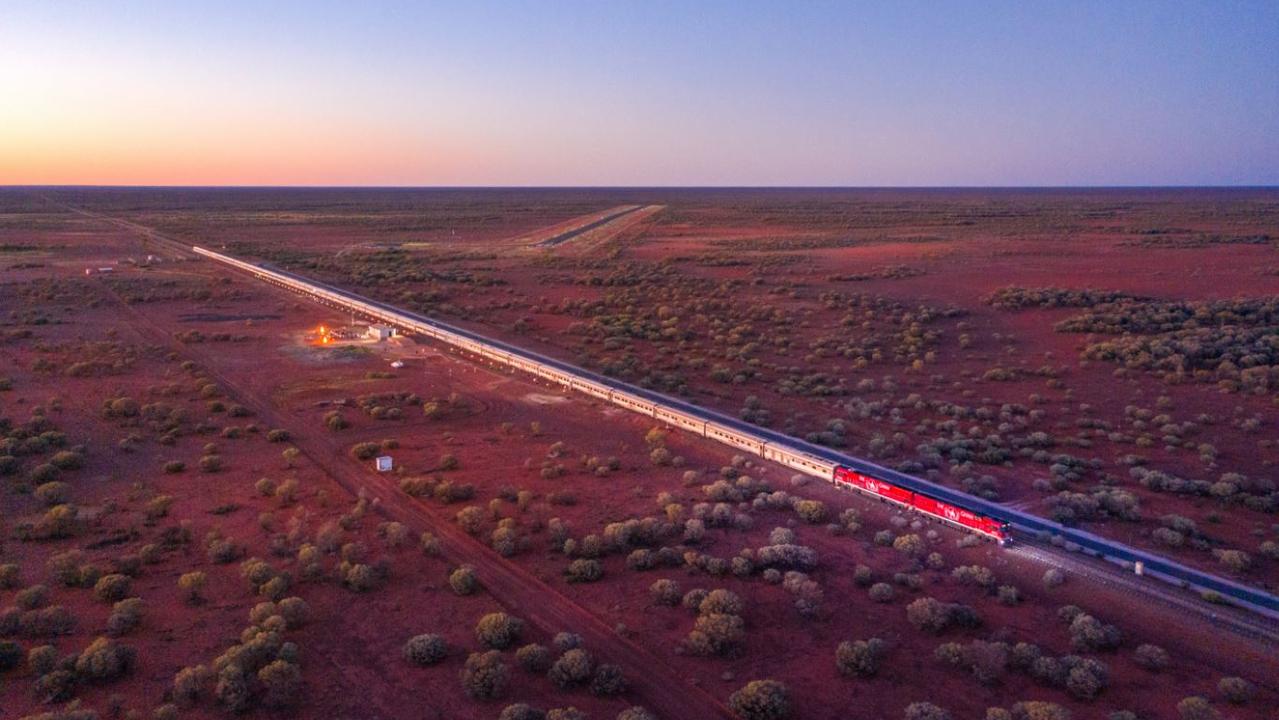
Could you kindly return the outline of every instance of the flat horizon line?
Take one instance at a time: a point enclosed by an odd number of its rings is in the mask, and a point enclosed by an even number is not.
[[[733,185],[461,185],[394,185],[360,184],[353,185],[285,184],[85,184],[0,184],[0,190],[101,189],[167,189],[178,190],[185,189],[268,190],[272,189],[315,190],[1279,190],[1279,184],[1180,184],[1158,185],[1136,184],[1062,185],[776,185],[757,184]]]

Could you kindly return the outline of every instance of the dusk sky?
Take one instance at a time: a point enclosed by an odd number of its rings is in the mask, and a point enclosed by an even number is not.
[[[463,2],[451,3],[7,2],[0,5],[0,184],[469,185],[1122,185],[1279,184],[1279,2],[779,2]]]

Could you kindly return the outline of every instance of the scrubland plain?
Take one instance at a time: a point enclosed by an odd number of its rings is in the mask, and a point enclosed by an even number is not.
[[[597,718],[1266,718],[1278,701],[1274,650],[1110,587],[600,404],[408,339],[376,345],[318,346],[307,333],[350,319],[179,252],[159,236],[273,264],[1129,543],[1265,588],[1279,584],[1279,445],[1279,191],[241,190],[12,189],[0,192],[0,543],[0,705],[10,717]],[[550,247],[534,246],[625,205],[643,208]],[[375,473],[372,457],[393,455],[395,471]]]

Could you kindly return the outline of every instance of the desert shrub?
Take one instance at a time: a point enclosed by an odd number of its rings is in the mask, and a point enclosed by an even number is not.
[[[1207,699],[1201,696],[1188,696],[1179,701],[1176,707],[1181,720],[1217,720],[1221,717],[1219,712],[1213,708]]]
[[[661,579],[653,583],[649,588],[650,594],[656,604],[662,605],[673,606],[679,604],[681,596],[679,586],[676,582],[668,579]]]
[[[1252,683],[1241,677],[1224,677],[1217,683],[1218,690],[1229,703],[1236,704],[1245,704],[1256,694],[1256,688]]]
[[[478,581],[474,568],[468,565],[463,565],[452,572],[449,577],[448,581],[450,586],[454,593],[460,596],[466,596],[474,593],[478,586]]]
[[[77,677],[75,671],[63,669],[56,669],[39,677],[34,684],[34,695],[45,703],[50,703],[67,701],[73,696],[77,682]]]
[[[509,680],[509,670],[501,659],[501,655],[496,649],[485,652],[476,652],[468,656],[460,676],[463,687],[467,695],[473,698],[484,700],[496,698],[504,692]]]
[[[622,670],[619,666],[606,663],[598,665],[591,680],[590,689],[593,694],[601,696],[616,696],[626,691],[627,683]]]
[[[893,542],[893,548],[907,557],[917,557],[923,554],[926,548],[924,540],[917,534],[911,533],[897,537]]]
[[[277,604],[277,609],[279,613],[285,620],[289,629],[297,629],[306,624],[309,619],[310,611],[308,604],[301,597],[290,597],[280,600]]]
[[[593,582],[600,579],[603,573],[602,567],[597,560],[586,558],[579,558],[571,562],[565,570],[565,575],[568,582],[572,583]]]
[[[104,602],[113,602],[123,599],[129,592],[131,581],[127,576],[119,574],[110,574],[102,577],[95,583],[93,591],[95,599]]]
[[[717,613],[700,614],[686,640],[686,645],[692,653],[703,655],[724,655],[736,650],[745,637],[745,623],[739,615]]]
[[[69,487],[66,483],[58,481],[43,483],[37,487],[33,493],[37,500],[47,506],[52,506],[62,504],[68,501],[70,494]]]
[[[767,567],[773,567],[808,571],[816,567],[818,563],[818,556],[815,550],[806,546],[794,545],[772,545],[758,548],[756,552],[756,557],[760,565]]]
[[[789,528],[781,527],[776,527],[769,533],[769,545],[785,545],[794,544],[795,540],[795,532]]]
[[[175,460],[165,462],[162,469],[167,474],[177,474],[182,472],[185,470],[186,466],[184,462]]]
[[[375,442],[361,442],[352,446],[350,452],[353,457],[359,460],[368,460],[373,458],[378,455],[381,450],[380,444]]]
[[[1021,600],[1020,592],[1017,587],[1010,585],[1003,585],[998,588],[997,593],[998,600],[1001,604],[1011,606],[1019,604]]]
[[[702,614],[718,613],[740,615],[744,608],[744,604],[739,596],[727,589],[716,589],[709,592],[698,605],[698,612]]]
[[[213,473],[220,471],[223,467],[223,462],[221,456],[216,454],[203,455],[197,463],[202,472]]]
[[[212,674],[208,667],[201,665],[183,668],[175,675],[172,687],[172,696],[175,701],[187,705],[194,704],[202,695],[205,687],[212,678]]]
[[[350,589],[357,592],[366,592],[373,589],[377,585],[378,579],[378,573],[373,567],[362,563],[354,563],[347,568],[343,578],[344,584]]]
[[[743,720],[780,720],[789,716],[790,710],[789,691],[783,683],[769,679],[751,681],[730,696],[729,704],[734,713]]]
[[[181,591],[184,598],[189,604],[197,604],[203,601],[202,592],[207,582],[207,576],[204,572],[198,571],[194,571],[183,574],[179,577],[178,586]]]
[[[908,620],[916,629],[932,633],[941,633],[952,625],[973,626],[980,624],[980,619],[972,609],[964,605],[943,603],[931,597],[923,597],[911,602],[906,608]]]
[[[591,678],[594,667],[594,660],[587,652],[579,648],[573,648],[565,652],[551,667],[547,677],[559,687],[565,689],[582,684]]]
[[[895,597],[895,592],[892,586],[887,583],[880,582],[871,586],[868,592],[870,598],[876,602],[889,602]]]
[[[23,610],[32,610],[47,605],[49,601],[50,595],[48,588],[42,584],[36,584],[23,589],[14,595],[14,602],[17,607]]]
[[[513,616],[500,612],[485,614],[478,622],[475,629],[475,634],[478,641],[488,647],[498,649],[505,649],[518,640],[523,630],[523,621]]]
[[[1013,720],[1071,720],[1071,713],[1065,708],[1055,703],[1044,701],[1023,701],[1014,704],[1009,717]]]
[[[1117,627],[1102,623],[1090,615],[1083,613],[1076,616],[1071,623],[1069,631],[1071,636],[1072,645],[1078,650],[1095,650],[1112,649],[1118,646],[1122,639],[1122,634]]]
[[[989,588],[993,586],[995,582],[994,574],[989,568],[978,565],[956,566],[952,572],[952,576],[963,585],[973,585],[984,588]]]
[[[796,500],[793,507],[796,513],[804,522],[811,524],[818,524],[824,521],[828,514],[826,506],[823,502],[815,500]]]
[[[95,682],[104,682],[120,678],[131,671],[136,661],[136,653],[132,648],[122,645],[111,639],[104,637],[98,637],[76,658],[74,667],[78,677]]]
[[[516,553],[519,547],[519,539],[516,533],[512,528],[504,527],[497,527],[491,535],[491,546],[498,554],[504,557],[511,557]]]
[[[836,648],[836,665],[841,674],[848,676],[870,677],[876,674],[880,666],[887,647],[885,642],[878,638],[872,638],[868,640],[847,641],[841,642]]]
[[[1214,550],[1214,553],[1219,562],[1231,570],[1237,573],[1242,573],[1247,571],[1252,565],[1252,560],[1249,554],[1240,550],[1224,549]]]
[[[1043,576],[1042,581],[1046,589],[1052,589],[1061,585],[1065,582],[1065,575],[1060,569],[1053,568],[1046,571]]]
[[[402,654],[406,661],[419,666],[431,665],[443,660],[447,653],[447,647],[443,638],[435,634],[422,634],[410,638],[402,648]]]
[[[543,645],[532,643],[520,647],[516,652],[516,659],[522,668],[530,672],[539,673],[544,672],[551,666],[551,654],[548,648]]]
[[[579,634],[563,631],[556,634],[553,639],[554,646],[560,651],[564,651],[580,647],[582,644],[582,639]]]
[[[1152,672],[1158,672],[1168,667],[1170,663],[1170,657],[1166,650],[1156,645],[1150,644],[1141,644],[1134,652],[1134,660],[1140,666]]]
[[[108,618],[106,630],[109,636],[116,637],[126,634],[134,629],[140,624],[142,616],[143,602],[140,598],[135,597],[118,601],[113,606],[112,611]]]
[[[252,691],[249,680],[241,666],[233,662],[222,667],[218,672],[214,695],[218,702],[228,710],[234,713],[244,712],[252,705]]]
[[[290,707],[296,703],[300,694],[302,686],[302,680],[299,668],[295,664],[278,659],[267,664],[258,671],[257,678],[262,687],[262,701],[267,707],[278,708]]]
[[[615,720],[657,720],[656,716],[641,706],[634,706],[623,710],[618,714]]]
[[[455,519],[460,527],[469,534],[474,535],[478,533],[482,527],[484,519],[484,514],[482,509],[477,506],[467,506],[458,512]]]
[[[951,720],[951,716],[949,712],[942,708],[934,704],[927,702],[913,702],[905,708],[904,715],[905,720]]]
[[[587,715],[575,707],[570,707],[566,708],[555,708],[548,710],[545,716],[545,720],[588,720]]]
[[[500,712],[498,720],[544,720],[545,714],[529,705],[524,703],[516,703],[507,706]]]

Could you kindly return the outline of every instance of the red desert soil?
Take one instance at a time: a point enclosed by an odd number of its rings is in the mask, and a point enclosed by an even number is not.
[[[1182,697],[1201,694],[1229,717],[1263,718],[1276,701],[1274,648],[1259,647],[1083,577],[1046,589],[1042,563],[895,511],[676,432],[654,433],[642,418],[407,340],[355,352],[307,345],[305,332],[348,319],[204,262],[173,261],[85,276],[83,270],[148,253],[132,231],[31,201],[11,202],[0,237],[9,267],[0,295],[7,317],[0,352],[11,389],[0,393],[0,414],[18,428],[40,416],[68,439],[62,448],[26,447],[1,496],[4,538],[0,562],[17,565],[18,581],[0,591],[0,609],[34,601],[22,589],[44,583],[48,606],[63,606],[76,621],[67,634],[10,633],[24,659],[0,675],[0,706],[13,718],[61,707],[70,696],[106,715],[113,705],[143,712],[178,701],[180,717],[226,717],[212,679],[192,704],[172,695],[175,672],[214,660],[240,641],[262,592],[241,575],[242,561],[262,557],[310,609],[307,622],[279,633],[295,650],[302,686],[286,708],[270,710],[267,684],[250,681],[251,715],[303,717],[496,717],[508,703],[578,708],[599,719],[640,704],[663,718],[727,715],[730,695],[752,679],[785,682],[795,718],[901,717],[906,704],[929,700],[963,719],[1025,700],[1053,701],[1085,719],[1128,708],[1144,718],[1175,717]],[[1051,324],[1078,309],[998,311],[980,301],[1003,286],[1087,286],[1169,297],[1208,298],[1228,280],[1242,293],[1245,272],[1201,259],[1223,249],[1116,248],[1105,235],[1077,246],[1134,264],[1165,256],[1176,290],[1109,268],[1065,278],[1050,268],[1074,263],[1070,254],[1015,255],[1044,247],[992,222],[989,237],[966,225],[957,240],[740,253],[804,258],[762,267],[677,261],[678,283],[732,281],[743,308],[764,305],[792,314],[795,351],[778,359],[877,384],[838,400],[919,393],[964,399],[952,382],[995,365],[1067,364],[1066,388],[1047,388],[1043,378],[973,384],[978,396],[1022,404],[1035,391],[1051,399],[1042,405],[1071,426],[1082,402],[1118,424],[1132,399],[1168,395],[1178,416],[1216,412],[1217,472],[1272,457],[1256,436],[1229,426],[1234,404],[1273,422],[1270,398],[1218,393],[1215,387],[1165,384],[1153,377],[1112,378],[1113,367],[1076,363],[1079,336],[1053,332]],[[352,287],[398,300],[401,289],[447,288],[457,320],[580,361],[584,340],[552,306],[567,297],[596,300],[630,286],[589,282],[620,266],[704,253],[733,256],[714,242],[831,237],[848,217],[828,197],[799,197],[770,210],[752,196],[635,197],[634,202],[669,206],[597,266],[565,267],[489,247],[482,231],[511,206],[538,207],[517,215],[528,229],[620,203],[614,197],[533,194],[450,203],[469,254],[431,266],[505,284],[435,279]],[[208,237],[249,237],[260,246],[317,253],[384,242],[380,226],[448,225],[436,206],[413,197],[304,199],[298,210],[279,197],[201,198],[92,196],[93,209],[180,236],[205,232],[204,207],[217,203]],[[801,347],[843,325],[817,298],[828,289],[968,311],[941,321],[946,337],[921,374],[882,359],[861,370],[831,356],[806,359]],[[104,632],[111,609],[90,587],[66,587],[50,574],[48,559],[76,548],[87,577],[119,569],[134,574],[126,595],[143,599],[142,622],[114,639],[137,652],[134,668],[117,678],[80,671],[58,703],[42,702],[57,680],[28,667],[26,652],[49,642],[61,657],[74,656]],[[1255,557],[1254,582],[1273,577],[1273,567],[1254,547],[1271,516],[1237,505],[1144,491],[1124,473],[1120,481],[1140,497],[1143,523],[1102,522],[1096,529],[1142,542],[1163,513],[1193,516],[1221,546],[1244,545]],[[531,641],[551,647],[561,631],[576,633],[596,661],[619,664],[630,685],[620,697],[597,697],[585,685],[563,691],[541,673],[521,669],[512,648]],[[721,656],[695,654],[697,611],[656,604],[648,588],[661,578],[687,591],[727,589],[739,596],[744,635]],[[715,381],[684,369],[692,397],[737,412],[755,394],[778,422],[793,413],[799,429],[823,425],[832,412],[830,399],[776,393],[768,369],[740,385]],[[519,642],[501,653],[510,680],[499,700],[468,699],[458,678],[468,654],[482,649],[472,629],[482,615],[501,610],[527,621]],[[1076,655],[1105,663],[1097,694],[1039,679],[997,656],[1019,642],[1035,643],[1043,656]],[[775,528],[785,528],[820,558],[806,576],[770,582],[760,558]],[[927,633],[908,623],[906,606],[925,596],[973,607],[982,624]],[[623,349],[653,367],[736,343],[726,327],[670,353],[660,341],[629,335]],[[1077,649],[1058,609],[1072,604],[1123,632],[1119,649]],[[836,645],[876,636],[887,643],[881,666],[872,677],[848,677],[836,670]],[[443,635],[449,654],[434,667],[413,667],[400,656],[405,641],[423,632]],[[1022,459],[1012,468],[988,467],[1004,499],[1035,502]],[[79,444],[84,465],[51,472],[66,486],[38,491],[38,467]],[[897,427],[885,412],[847,429],[850,451]],[[351,449],[387,440],[398,470],[380,475]],[[963,643],[991,677],[933,659],[944,643]],[[1241,675],[1260,689],[1246,705],[1227,704],[1217,680]],[[483,590],[463,597],[449,589],[449,573],[462,563],[474,566]],[[41,540],[55,489],[79,516]],[[1139,667],[1136,649],[1147,642],[1167,649],[1172,662],[1160,673]],[[837,281],[826,279],[900,264],[924,270],[922,275]],[[184,602],[177,578],[193,570],[208,573],[201,604]],[[766,488],[824,504],[824,517],[811,523]],[[569,563],[589,560],[599,543],[599,580],[568,582]],[[209,532],[242,548],[233,562],[211,560]],[[1155,468],[1187,460],[1186,449],[1144,449]],[[394,230],[395,242],[443,242],[435,230]],[[922,221],[892,226],[893,236],[943,232]],[[1254,273],[1272,247],[1231,245],[1229,253],[1255,254]],[[976,342],[960,351],[955,323],[968,322]],[[317,572],[297,559],[306,544],[319,547]],[[877,603],[867,593],[873,583],[887,583],[893,597]],[[693,517],[706,520],[701,539],[684,536]],[[1017,587],[1018,603],[1000,603],[998,586]],[[438,555],[420,549],[422,531],[439,541]],[[493,549],[503,524],[513,555]],[[219,456],[221,469],[202,472],[201,457]],[[753,557],[749,572],[733,572],[735,557]],[[650,289],[654,307],[680,298]],[[574,540],[572,558],[561,551],[557,532]],[[1256,295],[1271,286],[1258,274],[1247,287]],[[295,492],[262,493],[273,486],[296,480]],[[716,357],[736,371],[747,366],[738,356]],[[1085,452],[1111,458],[1121,451],[1096,447]],[[283,226],[258,230],[268,212]],[[349,427],[328,428],[335,411]],[[648,317],[637,295],[632,316]],[[546,279],[577,273],[585,282]],[[607,526],[649,517],[648,525]],[[890,458],[909,459],[913,443]]]

